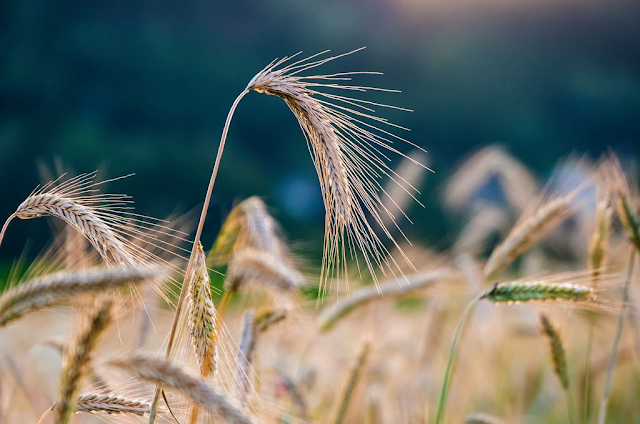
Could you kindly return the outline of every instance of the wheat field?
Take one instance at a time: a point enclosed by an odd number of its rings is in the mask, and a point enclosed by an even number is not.
[[[35,188],[4,222],[0,236],[0,246],[12,221],[46,219],[55,222],[50,245],[32,262],[17,260],[0,296],[0,423],[336,423],[628,423],[640,421],[640,347],[639,278],[635,268],[640,252],[640,201],[636,170],[612,152],[600,158],[576,157],[558,158],[555,172],[544,182],[500,145],[488,145],[461,162],[441,192],[443,210],[464,220],[463,229],[450,235],[450,247],[429,246],[412,239],[410,221],[425,218],[403,214],[408,205],[420,203],[419,181],[429,175],[426,147],[409,139],[407,129],[384,118],[384,110],[409,111],[362,94],[391,94],[395,90],[359,85],[358,78],[378,72],[323,73],[321,66],[361,50],[339,54],[292,55],[273,60],[252,78],[230,107],[198,221],[190,214],[157,220],[133,209],[131,197],[106,191],[118,187],[120,177],[102,181],[95,172],[61,174]],[[212,246],[202,246],[201,235],[212,229],[205,221],[235,110],[250,91],[274,96],[285,103],[301,128],[300,145],[305,140],[317,174],[325,211],[323,256],[314,260],[298,253],[264,201],[258,197],[241,198],[223,222]],[[478,196],[487,184],[498,184],[505,202],[491,202]]]

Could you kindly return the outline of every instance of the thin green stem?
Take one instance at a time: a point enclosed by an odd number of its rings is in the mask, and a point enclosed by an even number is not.
[[[607,373],[604,394],[600,404],[598,423],[600,424],[604,424],[606,419],[607,408],[610,396],[613,379],[613,376],[618,354],[619,346],[623,329],[626,312],[628,307],[630,283],[633,273],[636,253],[635,248],[632,248],[629,261],[627,276],[623,290],[623,300],[622,307],[618,319],[616,334],[614,341],[609,365]]]
[[[436,424],[440,424],[444,416],[448,392],[449,381],[452,377],[450,374],[454,359],[457,343],[461,335],[465,323],[470,312],[482,295],[475,298],[467,305],[462,314],[456,328],[450,350],[440,397],[436,420]]]
[[[587,424],[590,416],[591,402],[591,367],[593,343],[595,324],[595,317],[591,311],[589,314],[589,326],[586,350],[584,374],[584,387],[582,403],[583,403],[583,423]]]
[[[569,387],[567,386],[565,389],[565,396],[567,404],[567,409],[569,422],[570,424],[574,424],[575,422],[574,414],[575,408]]]
[[[169,359],[174,341],[178,322],[182,309],[187,290],[186,283],[192,270],[197,251],[207,214],[208,208],[220,163],[226,140],[231,121],[236,108],[242,98],[249,92],[246,88],[235,100],[229,112],[226,120],[213,169],[204,202],[199,222],[193,242],[193,246],[188,264],[185,272],[180,294],[170,332],[165,357]],[[153,424],[155,420],[162,390],[162,384],[158,383],[155,389],[153,401],[151,406],[148,424]]]

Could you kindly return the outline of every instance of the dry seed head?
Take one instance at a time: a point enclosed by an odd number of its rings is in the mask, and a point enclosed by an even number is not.
[[[90,319],[89,325],[76,336],[64,354],[60,381],[59,398],[55,405],[56,419],[56,424],[66,424],[70,422],[71,415],[75,412],[79,394],[84,380],[90,367],[93,353],[100,337],[111,322],[113,301],[107,300],[102,303],[97,311]]]
[[[367,286],[360,288],[352,293],[348,296],[332,304],[323,310],[318,319],[318,326],[321,331],[327,331],[334,327],[340,320],[356,309],[372,301],[379,299],[386,299],[407,294],[419,290],[423,289],[451,277],[453,274],[452,270],[445,268],[421,272],[407,276],[405,285],[401,286],[394,280],[389,280],[378,285],[378,287],[372,286]]]
[[[269,287],[274,287],[282,291],[289,292],[295,290],[304,283],[304,277],[289,265],[285,259],[267,252],[254,249],[244,249],[234,254],[230,263],[225,281],[225,290],[234,292],[239,290],[242,285],[246,284],[255,283]]]
[[[600,200],[596,205],[595,220],[595,227],[591,239],[589,247],[589,263],[591,270],[595,273],[599,274],[600,270],[605,264],[607,250],[611,228],[612,218],[612,209],[608,201],[604,200]]]
[[[149,413],[150,407],[150,403],[140,400],[130,399],[112,394],[105,394],[87,393],[79,396],[76,408],[76,412],[82,412],[98,414],[129,414],[141,416]]]
[[[231,424],[252,424],[253,420],[235,406],[227,399],[207,384],[205,380],[176,365],[164,360],[142,356],[136,356],[126,359],[114,360],[109,363],[113,366],[119,368],[140,379],[156,383],[162,383],[165,387],[176,390],[217,416],[224,422]]]
[[[617,210],[617,214],[624,227],[627,231],[631,241],[640,252],[640,219],[638,216],[638,211],[640,206],[638,188],[637,182],[627,177],[622,169],[619,159],[615,156],[611,155],[605,165],[605,174],[610,190],[614,197]]]
[[[569,301],[586,301],[593,300],[593,290],[589,287],[581,285],[569,283],[550,283],[541,281],[539,282],[518,282],[496,283],[480,297],[483,299],[487,299],[493,302],[506,302],[510,303],[515,302],[564,300]]]
[[[288,257],[288,252],[285,245],[282,241],[277,223],[269,213],[265,204],[260,198],[254,196],[244,200],[235,206],[227,217],[217,237],[211,253],[212,262],[215,266],[227,263],[235,252],[248,248],[269,252],[277,256]]]
[[[399,247],[385,224],[383,217],[392,217],[393,226],[398,226],[392,214],[384,204],[381,198],[389,196],[380,183],[386,176],[409,192],[417,192],[390,168],[384,150],[402,155],[392,144],[394,139],[409,142],[389,132],[384,126],[401,128],[380,117],[375,116],[372,107],[392,107],[387,105],[344,96],[339,91],[363,92],[381,89],[343,84],[339,82],[351,80],[351,76],[369,72],[349,72],[326,75],[303,76],[301,73],[346,55],[320,58],[326,51],[301,60],[292,61],[293,56],[271,62],[249,82],[247,89],[276,96],[283,99],[297,119],[306,139],[319,180],[326,212],[325,221],[325,241],[322,272],[320,282],[324,293],[329,279],[346,274],[347,249],[353,254],[361,253],[364,263],[375,281],[376,276],[374,267],[402,274],[400,268],[374,231],[374,227],[378,226],[395,246]],[[403,259],[410,263],[404,254]]]
[[[568,389],[569,383],[565,351],[559,334],[550,321],[544,314],[540,314],[540,319],[543,333],[548,339],[551,357],[555,372],[563,388]]]
[[[236,378],[235,376],[237,398],[239,399],[242,406],[247,406],[248,402],[249,390],[251,386],[250,376],[252,375],[250,367],[253,360],[253,355],[256,343],[256,336],[255,314],[253,310],[248,310],[244,315],[242,328],[243,327],[240,345],[236,358]]]
[[[25,314],[46,307],[61,303],[71,297],[87,293],[94,293],[123,286],[127,284],[136,284],[149,279],[161,277],[162,273],[159,268],[145,267],[122,267],[118,268],[100,268],[88,270],[54,273],[25,282],[5,292],[0,298],[0,327]]]
[[[216,310],[213,303],[210,286],[210,281],[204,252],[201,245],[198,245],[192,274],[188,281],[189,286],[188,299],[189,328],[191,337],[201,374],[205,376],[215,373],[217,366],[217,359],[218,355],[216,341],[217,337],[216,316]]]
[[[540,240],[545,235],[557,224],[570,213],[576,190],[568,195],[560,196],[546,203],[537,209],[535,213],[514,226],[507,236],[492,252],[485,266],[483,273],[486,280],[490,279],[501,271],[506,267],[515,259]]]

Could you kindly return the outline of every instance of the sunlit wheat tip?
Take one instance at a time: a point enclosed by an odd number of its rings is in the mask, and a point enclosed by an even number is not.
[[[559,380],[563,388],[567,389],[569,385],[566,356],[562,341],[558,332],[548,318],[544,314],[540,314],[540,320],[543,334],[544,334],[548,341],[551,358],[555,373]]]

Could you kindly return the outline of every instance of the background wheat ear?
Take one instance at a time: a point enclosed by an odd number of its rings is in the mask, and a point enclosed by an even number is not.
[[[132,284],[137,284],[150,279],[159,278],[164,274],[160,268],[146,267],[122,267],[120,268],[99,268],[87,270],[55,273],[39,277],[19,285],[3,293],[0,299],[0,327],[28,313],[63,302],[74,296],[90,293],[96,293]]]
[[[110,365],[121,369],[137,378],[155,383],[159,383],[168,388],[178,391],[223,421],[232,424],[251,424],[255,421],[235,406],[226,398],[211,387],[202,379],[192,374],[186,370],[165,360],[138,355],[125,359],[111,360]]]
[[[113,301],[108,299],[102,301],[97,310],[91,317],[88,326],[82,330],[64,352],[63,365],[60,382],[60,393],[59,398],[54,407],[56,424],[69,424],[72,415],[76,410],[79,393],[91,362],[94,350],[101,335],[111,322],[112,316]]]

